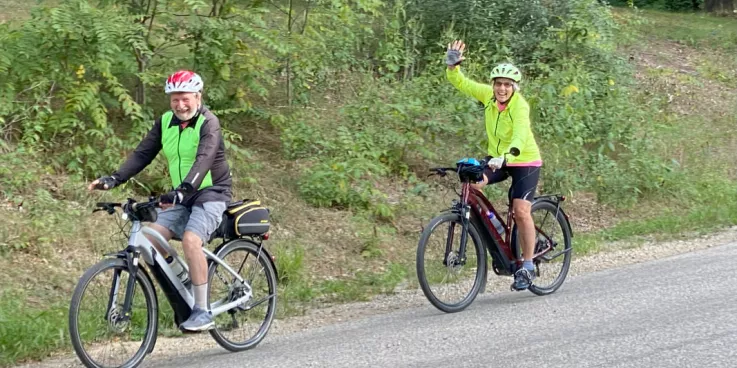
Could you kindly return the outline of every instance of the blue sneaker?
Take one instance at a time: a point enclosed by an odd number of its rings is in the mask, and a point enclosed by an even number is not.
[[[514,278],[514,282],[511,286],[512,290],[520,291],[528,289],[532,282],[536,276],[534,271],[522,268],[515,272]]]
[[[188,320],[187,320],[180,325],[180,329],[191,331],[203,331],[211,329],[214,327],[214,323],[212,315],[207,311],[195,306],[192,311]]]

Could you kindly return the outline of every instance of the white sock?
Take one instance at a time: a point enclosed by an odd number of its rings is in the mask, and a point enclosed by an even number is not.
[[[193,289],[195,301],[196,306],[204,310],[207,310],[207,288],[208,284],[206,283],[201,285],[193,285]]]

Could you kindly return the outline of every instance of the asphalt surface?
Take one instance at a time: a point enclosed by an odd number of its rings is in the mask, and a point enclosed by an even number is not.
[[[651,262],[572,277],[553,295],[538,297],[528,292],[509,292],[480,295],[467,310],[454,314],[444,314],[430,305],[338,324],[285,336],[267,338],[255,349],[240,353],[229,353],[223,349],[187,354],[175,358],[146,360],[142,366],[167,368],[210,367],[550,367],[737,367],[737,242]]]

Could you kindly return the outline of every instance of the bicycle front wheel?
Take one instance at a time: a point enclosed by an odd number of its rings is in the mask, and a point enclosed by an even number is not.
[[[105,367],[137,367],[152,349],[155,342],[158,326],[157,315],[158,311],[154,287],[141,269],[136,273],[130,312],[127,316],[123,309],[128,282],[131,277],[125,259],[111,258],[102,261],[87,270],[79,280],[72,297],[69,313],[69,328],[71,340],[75,353],[86,367],[100,368]]]
[[[251,349],[261,342],[265,337],[270,327],[276,312],[277,292],[277,283],[275,271],[266,253],[255,244],[249,241],[240,239],[228,244],[218,253],[218,257],[233,269],[243,279],[242,283],[231,273],[218,263],[213,262],[210,267],[208,276],[209,284],[209,297],[210,309],[235,301],[242,297],[250,294],[250,298],[243,303],[215,317],[216,328],[209,331],[213,338],[224,348],[233,352]]]
[[[452,313],[461,311],[470,305],[478,294],[486,274],[486,267],[485,250],[477,229],[469,223],[465,254],[460,254],[462,229],[461,216],[455,213],[447,213],[437,217],[431,221],[423,231],[418,245],[416,263],[418,280],[424,294],[433,306],[447,313]]]

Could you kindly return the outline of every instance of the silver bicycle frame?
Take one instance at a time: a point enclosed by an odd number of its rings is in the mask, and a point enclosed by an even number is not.
[[[167,262],[155,248],[145,235],[148,235],[157,241],[158,245],[174,258],[178,257],[177,251],[169,245],[165,238],[156,231],[148,227],[143,227],[140,221],[133,221],[129,237],[128,245],[140,253],[142,258],[149,266],[154,267],[157,262],[159,267],[174,286],[191,309],[195,304],[193,292],[189,289],[185,287]],[[222,305],[215,303],[210,311],[213,317],[232,309],[248,301],[252,296],[252,292],[251,288],[240,275],[221,259],[204,247],[204,243],[202,249],[206,257],[222,266],[226,270],[239,282],[248,289],[246,295],[232,302]],[[188,266],[182,262],[183,267],[189,272]]]

